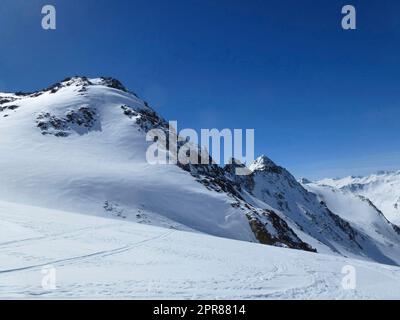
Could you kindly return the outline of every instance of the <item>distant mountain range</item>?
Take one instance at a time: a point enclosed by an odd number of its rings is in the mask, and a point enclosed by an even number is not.
[[[365,197],[372,201],[377,208],[393,223],[400,225],[400,170],[398,171],[383,171],[364,177],[356,177],[352,176],[340,179],[325,179],[317,182],[318,185],[324,185],[333,187],[341,190],[345,192]]]

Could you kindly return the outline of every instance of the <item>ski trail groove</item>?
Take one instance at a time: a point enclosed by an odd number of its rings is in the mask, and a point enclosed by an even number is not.
[[[118,248],[110,250],[106,250],[80,256],[62,259],[57,260],[39,264],[22,267],[13,268],[4,270],[0,270],[0,275],[3,274],[12,273],[40,268],[45,266],[52,265],[62,265],[66,263],[74,262],[78,262],[82,261],[96,257],[106,257],[126,252],[147,243],[165,238],[175,232],[175,230],[147,239],[128,245]]]
[[[108,224],[92,227],[87,227],[70,231],[68,232],[56,233],[47,235],[28,238],[15,240],[6,242],[0,243],[0,249],[15,248],[25,244],[27,242],[31,243],[36,241],[47,240],[56,240],[60,238],[68,238],[76,234],[78,234],[85,231],[90,231],[101,230],[99,229],[114,227],[122,225],[123,224],[119,223],[117,224]]]

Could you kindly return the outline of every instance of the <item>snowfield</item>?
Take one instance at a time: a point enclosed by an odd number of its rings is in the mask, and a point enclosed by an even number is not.
[[[105,218],[19,205],[0,201],[0,259],[1,263],[0,278],[0,298],[67,298],[178,299],[373,299],[377,298],[398,299],[400,290],[400,268],[338,257],[256,244],[146,225],[109,218]],[[356,290],[345,290],[342,286],[342,268],[348,264],[356,269]],[[56,290],[42,289],[42,267],[52,265],[56,271]]]

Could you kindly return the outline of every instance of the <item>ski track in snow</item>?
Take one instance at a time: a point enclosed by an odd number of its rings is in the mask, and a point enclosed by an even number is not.
[[[76,235],[78,235],[83,232],[85,231],[94,230],[99,230],[103,228],[109,228],[113,226],[118,226],[121,224],[119,223],[117,224],[107,224],[102,226],[94,227],[87,227],[75,230],[68,232],[64,232],[43,236],[29,238],[23,239],[4,242],[0,243],[0,249],[11,247],[15,248],[19,245],[23,245],[28,242],[31,244],[35,241],[41,241],[45,240],[47,241],[54,240],[62,238],[66,239],[68,238],[72,238]]]
[[[118,248],[110,250],[100,251],[80,256],[67,258],[36,265],[12,268],[7,270],[0,270],[0,274],[22,271],[27,270],[34,269],[50,265],[55,266],[62,266],[66,264],[71,262],[73,263],[88,259],[99,257],[105,257],[122,253],[133,249],[141,245],[151,241],[163,238],[169,235],[175,231],[171,231],[164,234],[160,236],[156,236],[133,244],[128,245]],[[43,236],[43,240],[47,240],[49,239]],[[77,231],[78,235],[81,231]]]

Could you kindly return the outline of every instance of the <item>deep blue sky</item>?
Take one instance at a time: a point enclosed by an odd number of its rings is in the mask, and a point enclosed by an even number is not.
[[[400,2],[379,0],[368,1],[302,0],[107,0],[2,0],[0,6],[0,91],[29,91],[47,86],[68,76],[77,74],[91,76],[109,75],[117,78],[151,104],[165,118],[178,121],[181,127],[204,128],[254,128],[256,133],[256,153],[267,155],[299,176],[314,178],[370,173],[382,169],[400,169]],[[345,31],[341,29],[341,7],[346,4],[354,4],[357,10],[357,31]],[[57,31],[44,31],[41,27],[41,7],[46,4],[54,4],[57,9]]]

